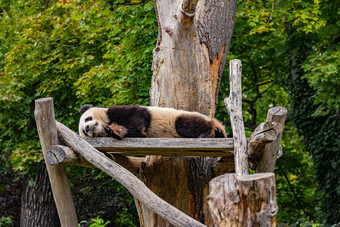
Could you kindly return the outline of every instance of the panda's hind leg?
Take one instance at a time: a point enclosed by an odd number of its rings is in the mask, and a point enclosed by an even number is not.
[[[176,118],[175,125],[176,131],[181,137],[188,138],[208,138],[212,136],[212,133],[213,127],[212,123],[204,119],[203,117],[190,115],[180,115],[180,116]]]

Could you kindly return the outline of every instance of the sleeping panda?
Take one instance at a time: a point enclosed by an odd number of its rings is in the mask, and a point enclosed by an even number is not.
[[[222,124],[215,119],[199,113],[173,109],[174,108],[168,108],[145,106],[130,105],[116,106],[112,106],[108,108],[98,108],[88,104],[81,107],[79,111],[82,115],[79,124],[79,133],[81,137],[101,137],[110,136],[118,139],[122,139],[126,137],[177,138],[226,138],[226,133]]]

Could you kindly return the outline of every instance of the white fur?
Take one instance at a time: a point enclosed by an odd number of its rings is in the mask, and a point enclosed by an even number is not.
[[[108,123],[108,118],[106,114],[107,110],[107,108],[101,108],[93,107],[89,109],[81,116],[79,123],[79,133],[81,137],[87,137],[84,132],[85,129],[88,125],[89,129],[87,133],[89,137],[100,137],[107,136],[107,134],[104,128]],[[89,117],[92,117],[92,120],[90,121],[85,122],[85,119]]]

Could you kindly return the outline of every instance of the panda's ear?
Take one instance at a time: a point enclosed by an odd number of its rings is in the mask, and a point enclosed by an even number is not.
[[[91,104],[87,104],[83,105],[79,110],[79,113],[82,114],[88,110],[89,109],[93,107],[93,105]]]

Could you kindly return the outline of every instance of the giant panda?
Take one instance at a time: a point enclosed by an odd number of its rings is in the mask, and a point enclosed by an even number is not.
[[[79,111],[82,115],[79,124],[79,133],[81,137],[101,137],[110,136],[118,139],[122,139],[126,137],[176,138],[226,138],[226,133],[222,124],[215,119],[199,113],[173,109],[174,108],[167,108],[147,106],[128,105],[118,106],[112,106],[108,108],[98,108],[88,104],[81,107]]]

